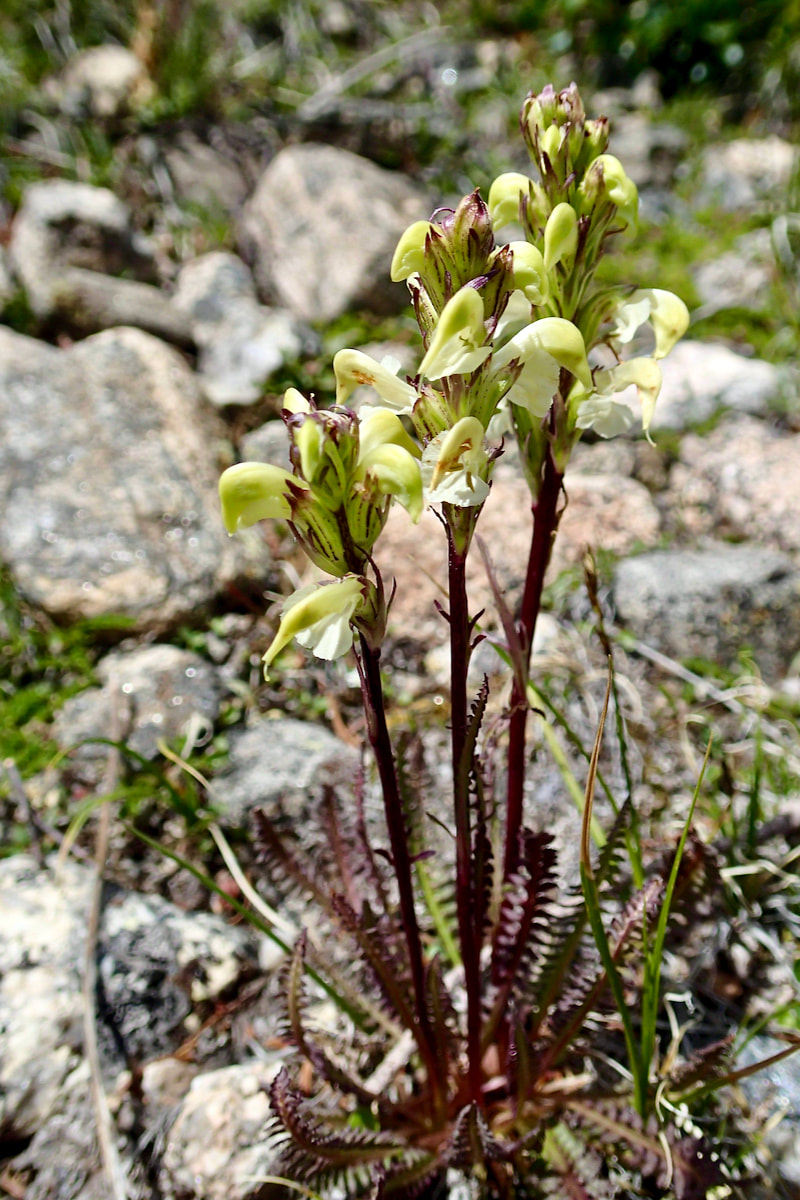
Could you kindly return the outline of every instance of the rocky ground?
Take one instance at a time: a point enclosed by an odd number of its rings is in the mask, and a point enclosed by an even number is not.
[[[0,250],[0,554],[22,626],[91,632],[91,685],[59,698],[52,721],[24,727],[49,745],[48,766],[25,772],[9,751],[0,817],[7,842],[23,851],[0,860],[0,1193],[23,1200],[88,1200],[111,1195],[98,1150],[98,1086],[106,1098],[105,1128],[133,1194],[174,1200],[260,1197],[272,1160],[264,1087],[287,1051],[276,1034],[274,992],[280,956],[267,938],[232,920],[232,910],[168,859],[143,847],[129,830],[136,825],[211,875],[223,893],[241,896],[241,882],[219,846],[230,843],[249,872],[248,814],[260,804],[309,822],[322,784],[347,787],[360,767],[355,680],[345,664],[322,668],[290,650],[273,684],[264,684],[257,663],[273,626],[276,598],[295,584],[299,564],[280,528],[226,538],[215,494],[220,467],[241,458],[285,462],[286,440],[276,413],[287,382],[327,392],[330,354],[353,331],[402,359],[414,354],[404,288],[388,283],[388,264],[400,231],[441,202],[431,170],[390,170],[369,158],[357,120],[329,144],[305,134],[340,94],[321,88],[306,101],[305,133],[232,152],[223,138],[184,127],[159,144],[146,132],[125,133],[137,167],[112,190],[55,167],[19,189]],[[796,967],[789,945],[800,924],[797,877],[800,677],[800,383],[791,359],[735,333],[759,324],[786,280],[788,188],[797,164],[794,145],[768,126],[697,145],[682,127],[662,115],[655,81],[647,79],[588,99],[589,111],[611,111],[613,147],[640,187],[645,226],[679,220],[690,226],[711,210],[744,231],[729,248],[694,268],[694,329],[668,360],[650,445],[635,438],[583,445],[574,458],[534,663],[584,742],[591,742],[603,685],[602,656],[593,642],[579,567],[587,545],[597,551],[609,621],[619,632],[619,671],[631,729],[638,793],[655,842],[681,820],[703,752],[691,716],[701,710],[716,731],[718,772],[698,824],[718,845],[742,908],[717,930],[703,969],[740,1016],[750,1003],[793,1005]],[[387,649],[396,714],[409,710],[435,741],[446,719],[446,665],[435,601],[446,564],[440,526],[429,513],[414,530],[394,511],[378,556],[399,582]],[[74,54],[50,83],[52,110],[68,125],[78,110],[111,130],[153,86],[141,59],[117,45]],[[800,1195],[800,1080],[786,1064],[733,1104],[754,1124],[774,1107],[777,1087],[790,1113],[762,1145],[766,1195]],[[509,453],[499,467],[481,527],[511,601],[520,588],[528,536],[526,492]],[[557,828],[566,854],[576,819],[557,771],[540,756],[530,780],[531,819]],[[146,215],[157,204],[180,213],[204,203],[227,221],[219,244],[195,229],[181,252]],[[752,788],[755,749],[765,760],[759,815],[766,831],[749,861],[733,843]],[[96,885],[94,798],[114,795],[103,889]],[[194,791],[160,753],[165,741],[212,776],[208,792]],[[497,628],[485,575],[476,563],[471,581],[473,608],[487,607],[486,630]],[[502,706],[503,666],[487,644],[479,652]],[[781,888],[741,883],[756,870],[783,872]],[[457,69],[435,52],[433,73]],[[491,70],[486,46],[471,69]],[[509,142],[507,168],[523,166]],[[750,985],[758,972],[767,1000]]]

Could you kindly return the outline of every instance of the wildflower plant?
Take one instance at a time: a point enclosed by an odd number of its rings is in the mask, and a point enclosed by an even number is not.
[[[354,652],[383,800],[389,853],[377,852],[368,836],[361,794],[339,806],[327,795],[321,809],[323,840],[306,859],[301,838],[288,839],[264,811],[257,815],[257,842],[271,878],[304,895],[353,949],[352,979],[327,969],[353,1029],[347,1050],[310,1033],[306,1016],[307,972],[327,974],[321,947],[304,936],[296,943],[286,975],[286,1031],[311,1073],[282,1069],[270,1089],[275,1121],[284,1138],[283,1175],[305,1187],[343,1186],[348,1196],[444,1197],[456,1170],[471,1179],[472,1196],[616,1196],[613,1163],[626,1165],[629,1194],[704,1197],[723,1177],[701,1139],[669,1119],[715,1055],[670,1077],[656,1035],[660,962],[671,905],[686,901],[710,862],[696,846],[689,866],[681,859],[687,832],[664,866],[645,874],[631,829],[630,801],[621,805],[598,858],[590,847],[591,807],[602,728],[589,769],[581,841],[581,877],[565,895],[556,893],[556,853],[549,831],[526,826],[523,810],[528,714],[536,699],[530,655],[569,457],[586,430],[607,438],[629,429],[635,417],[620,392],[636,388],[647,434],[661,383],[660,362],[688,327],[688,312],[678,297],[656,288],[605,289],[595,275],[608,243],[636,222],[637,190],[608,148],[607,121],[587,119],[576,86],[527,96],[520,125],[533,161],[532,175],[502,174],[483,199],[478,190],[405,231],[393,256],[392,279],[407,281],[424,348],[416,372],[404,377],[356,349],[335,355],[336,404],[324,409],[290,389],[283,404],[293,470],[246,462],[224,472],[220,485],[224,521],[230,533],[264,518],[282,518],[323,578],[287,599],[265,666],[294,638],[322,659]],[[379,572],[373,552],[395,500],[417,521],[426,503],[441,517],[448,567],[446,622],[450,646],[450,797],[455,861],[427,847],[421,777],[390,737],[379,666],[393,586]],[[512,437],[530,490],[533,530],[519,613],[495,590],[512,677],[503,738],[481,739],[488,683],[470,698],[467,667],[480,635],[468,602],[466,567],[497,462]],[[592,1038],[602,1029],[612,1003],[624,1067],[614,1083],[593,1068]],[[633,883],[629,898],[608,915],[626,837]],[[345,404],[363,384],[372,388],[372,400],[355,414]],[[627,354],[643,326],[651,329],[649,353]]]

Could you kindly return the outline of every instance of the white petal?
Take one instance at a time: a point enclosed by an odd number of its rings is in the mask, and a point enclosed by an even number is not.
[[[506,395],[510,402],[524,408],[535,417],[544,417],[549,409],[554,395],[558,388],[560,371],[559,365],[553,357],[542,350],[534,349],[529,354],[525,361],[520,375]]]

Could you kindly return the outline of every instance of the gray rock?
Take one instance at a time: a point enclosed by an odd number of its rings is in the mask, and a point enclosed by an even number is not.
[[[190,324],[164,292],[149,284],[73,267],[64,269],[51,281],[50,294],[53,314],[57,315],[60,323],[74,335],[83,336],[118,326],[132,326],[146,331],[183,348],[191,348],[194,343]]]
[[[234,927],[212,913],[185,912],[160,897],[121,892],[109,899],[103,910],[99,946],[98,985],[102,994],[101,1009],[105,1026],[114,1030],[115,1040],[122,1043],[128,1056],[141,1062],[173,1051],[192,1033],[192,1021],[187,1021],[197,1005],[216,999],[234,986],[246,969],[251,970],[257,960],[256,941],[244,927]],[[113,1057],[109,1042],[108,1057]]]
[[[8,255],[5,247],[0,245],[0,314],[4,311],[9,301],[13,296],[16,290],[10,264],[8,260]]]
[[[770,285],[776,269],[770,234],[767,229],[758,229],[738,239],[733,250],[699,266],[694,272],[695,285],[703,305],[694,313],[695,319],[700,319],[721,310],[734,307],[756,312],[762,311],[770,300]]]
[[[710,146],[703,151],[701,181],[694,200],[700,207],[713,203],[728,211],[744,210],[775,202],[776,193],[786,192],[797,157],[796,147],[775,135],[759,139],[736,139],[729,142]]]
[[[800,508],[800,435],[780,431],[754,418],[732,417],[723,421],[704,437],[688,435],[682,440],[679,463],[674,466],[670,480],[670,501],[684,528],[694,537],[716,534],[737,539],[753,538],[793,554],[800,552],[800,524],[797,519]]]
[[[800,574],[786,555],[758,546],[713,544],[700,551],[669,550],[647,553],[619,564],[612,589],[619,622],[647,642],[678,659],[694,657],[733,665],[742,649],[752,648],[757,665],[768,679],[784,675],[800,646]]]
[[[165,151],[165,158],[177,197],[207,210],[221,209],[227,213],[237,212],[248,195],[248,183],[239,165],[210,145],[203,142],[190,131],[182,131]]]
[[[102,1168],[96,1137],[96,1118],[92,1101],[88,1063],[82,1062],[64,1082],[56,1108],[34,1135],[30,1144],[23,1153],[13,1160],[12,1169],[28,1176],[25,1193],[26,1200],[106,1200],[108,1193],[108,1181]]]
[[[122,45],[106,44],[79,51],[69,59],[55,87],[63,113],[72,117],[89,115],[102,119],[117,117],[126,111],[132,104],[144,102],[153,93],[153,86],[140,59]]]
[[[244,263],[234,255],[213,251],[187,264],[179,275],[174,301],[176,308],[190,319],[194,339],[199,348],[198,368],[202,387],[207,398],[216,405],[249,404],[259,399],[269,378],[285,364],[315,350],[319,344],[312,331],[288,311],[263,307],[257,301],[251,275]]]
[[[33,859],[23,854],[0,861],[0,1004],[0,1130],[11,1139],[29,1137],[42,1127],[59,1105],[65,1084],[81,1064],[83,1039],[80,991],[84,941],[93,881],[93,871],[68,860],[54,873],[40,869]]]
[[[211,795],[224,825],[245,825],[249,813],[255,808],[263,806],[274,809],[277,804],[287,816],[307,816],[309,812],[309,792],[325,783],[352,785],[359,762],[359,755],[320,725],[286,718],[277,718],[260,722],[248,730],[230,732],[230,766],[214,779]]]
[[[28,1137],[45,1128],[53,1117],[70,1112],[73,1090],[87,1094],[87,1074],[83,1056],[83,1015],[81,991],[87,925],[95,870],[68,860],[52,869],[39,867],[30,856],[18,855],[0,861],[0,1026],[3,1050],[0,1060],[0,1131],[11,1139]],[[117,891],[105,900],[98,941],[98,1033],[104,1074],[119,1069],[120,1040],[128,1054],[141,1061],[170,1053],[194,1030],[189,1018],[198,1006],[214,1001],[254,969],[258,953],[256,939],[244,928],[237,928],[210,913],[187,913],[159,897]]]
[[[652,430],[682,430],[706,421],[721,409],[732,409],[761,416],[777,404],[789,385],[787,376],[777,366],[758,359],[746,358],[720,344],[680,341],[662,363],[663,382],[651,426]],[[637,415],[640,411],[634,389],[629,389],[624,395]]]
[[[626,172],[639,188],[651,186],[662,187],[669,185],[673,180],[676,166],[684,156],[688,146],[688,136],[677,126],[664,122],[653,122],[646,113],[640,111],[620,115],[612,121],[610,150],[623,162]]]
[[[242,439],[239,448],[241,461],[259,461],[279,466],[287,470],[291,469],[288,432],[282,419],[270,421],[246,434]]]
[[[251,1063],[205,1073],[196,1077],[181,1104],[168,1134],[159,1172],[159,1193],[166,1200],[183,1200],[190,1196],[199,1200],[244,1200],[265,1195],[264,1186],[257,1177],[273,1173],[277,1157],[275,1143],[265,1132],[271,1113],[267,1089],[280,1064]]]
[[[211,729],[219,711],[220,687],[215,671],[207,661],[198,655],[174,646],[156,644],[133,651],[109,654],[99,662],[97,671],[105,686],[89,689],[67,700],[54,721],[53,734],[61,747],[68,748],[88,739],[112,737],[110,713],[114,704],[122,705],[123,739],[137,753],[149,759],[157,757],[159,739],[169,740],[185,736],[190,726]],[[82,746],[74,752],[80,758],[103,762],[107,755],[107,747],[96,743]]]
[[[286,307],[306,321],[328,321],[350,308],[363,307],[386,314],[407,304],[407,289],[389,280],[391,258],[400,235],[412,221],[428,216],[429,206],[423,194],[400,174],[389,172],[352,153],[330,146],[306,144],[284,148],[267,168],[243,213],[240,236],[248,258],[254,261],[257,282],[267,298]]]
[[[211,251],[187,262],[181,269],[177,277],[173,302],[202,334],[206,327],[212,329],[227,319],[231,304],[239,301],[257,302],[255,285],[249,268],[237,255],[223,251]]]
[[[253,568],[263,572],[266,551],[260,538],[234,542],[226,537],[219,516],[214,441],[221,436],[211,414],[203,413],[195,379],[176,352],[143,332],[127,329],[106,331],[63,352],[0,328],[0,489],[3,517],[0,527],[0,555],[8,564],[20,589],[30,600],[58,617],[75,618],[123,613],[141,627],[162,628],[197,611],[227,583],[244,572],[251,546]]]
[[[60,275],[68,266],[113,275],[125,272],[147,282],[155,278],[152,250],[144,238],[134,232],[129,208],[109,190],[67,180],[53,179],[29,185],[13,223],[9,248],[12,267],[22,283],[34,315],[43,320],[51,316],[58,308],[57,287]]]
[[[773,1158],[779,1178],[796,1188],[800,1185],[800,1073],[796,1056],[791,1056],[742,1080],[740,1085],[752,1113],[757,1117],[764,1144]],[[737,1058],[737,1067],[752,1066],[783,1050],[786,1044],[776,1039],[757,1035],[744,1045]],[[784,1119],[777,1123],[774,1119],[777,1114],[782,1114]]]

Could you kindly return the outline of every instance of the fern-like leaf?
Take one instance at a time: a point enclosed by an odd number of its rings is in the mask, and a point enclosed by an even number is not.
[[[325,1182],[350,1181],[360,1187],[370,1182],[372,1164],[385,1166],[401,1157],[408,1165],[426,1157],[425,1153],[408,1146],[401,1137],[377,1131],[336,1126],[320,1119],[312,1102],[292,1084],[288,1071],[284,1067],[270,1084],[269,1095],[276,1122],[273,1130],[285,1133],[280,1150],[280,1166],[283,1173],[297,1182],[316,1184]]]

